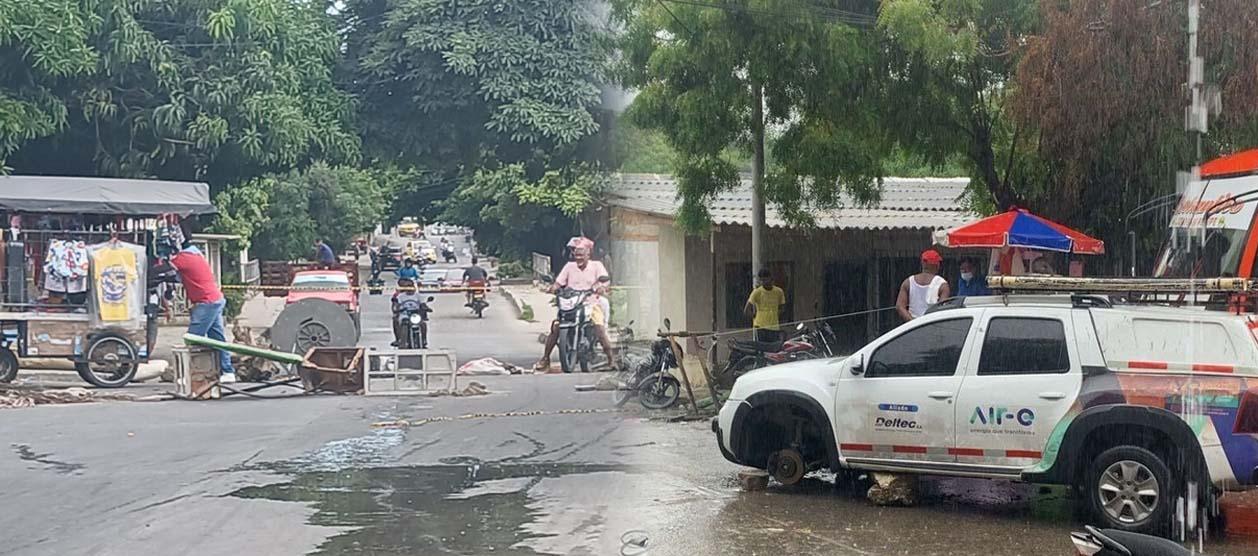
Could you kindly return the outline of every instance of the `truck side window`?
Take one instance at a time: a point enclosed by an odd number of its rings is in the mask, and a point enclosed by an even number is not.
[[[1063,324],[1060,320],[1040,318],[993,318],[988,324],[978,368],[978,375],[1009,375],[1065,373],[1069,371],[1070,364]]]
[[[973,318],[960,318],[934,322],[911,330],[889,341],[877,349],[870,359],[866,376],[870,378],[881,377],[912,377],[951,376],[955,374],[960,356],[973,321]]]

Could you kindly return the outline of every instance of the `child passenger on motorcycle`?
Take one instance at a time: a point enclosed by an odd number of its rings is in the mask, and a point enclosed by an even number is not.
[[[594,245],[592,241],[583,237],[575,237],[567,244],[571,251],[572,260],[565,265],[551,286],[552,291],[565,287],[577,290],[590,290],[596,292],[586,298],[587,309],[592,324],[608,362],[614,366],[616,361],[606,325],[608,304],[604,298],[608,292],[609,274],[601,262],[589,260]],[[557,319],[552,322],[551,329],[546,341],[544,355],[533,368],[540,372],[549,372],[551,355],[557,344],[559,333],[559,323]]]

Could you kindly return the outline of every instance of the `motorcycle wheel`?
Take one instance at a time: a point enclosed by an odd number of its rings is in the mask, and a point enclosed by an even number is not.
[[[680,396],[681,383],[670,375],[661,375],[657,373],[644,379],[640,384],[638,390],[639,401],[645,408],[657,410],[669,408],[676,404]]]
[[[616,388],[613,392],[613,401],[616,407],[621,407],[637,393],[636,385],[633,382],[635,373],[628,371],[623,371],[616,373],[614,380]]]
[[[726,371],[717,378],[718,385],[727,388],[732,387],[737,378],[750,371],[764,366],[764,359],[754,356],[746,356],[734,363],[727,366]]]
[[[589,373],[591,361],[593,358],[593,347],[589,337],[588,336],[582,340],[579,350],[577,352],[576,357],[581,373]]]
[[[559,359],[562,372],[566,374],[571,373],[576,365],[576,351],[572,345],[573,338],[575,331],[571,329],[567,331],[561,330],[558,344],[559,350]]]
[[[484,307],[479,304],[475,304],[475,313],[477,318],[483,318],[483,313]]]

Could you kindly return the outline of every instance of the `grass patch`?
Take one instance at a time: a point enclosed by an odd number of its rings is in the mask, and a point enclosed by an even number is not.
[[[521,302],[521,314],[520,316],[521,320],[532,322],[534,319],[534,312],[532,306],[525,302]]]

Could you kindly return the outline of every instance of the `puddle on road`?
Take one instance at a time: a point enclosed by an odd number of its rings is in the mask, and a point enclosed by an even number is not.
[[[266,465],[271,470],[291,474],[291,482],[244,488],[230,494],[234,497],[310,503],[316,511],[309,521],[313,525],[350,529],[327,540],[314,554],[481,554],[598,553],[596,535],[589,535],[590,524],[579,520],[574,526],[569,518],[555,519],[562,511],[545,491],[580,477],[596,477],[605,482],[637,472],[630,466],[571,463],[516,463],[482,462],[469,458],[452,459],[445,465],[341,469],[337,470],[310,469],[305,462],[290,462]],[[561,540],[563,548],[550,547]],[[597,512],[577,512],[589,517]],[[582,544],[572,545],[574,536]]]

